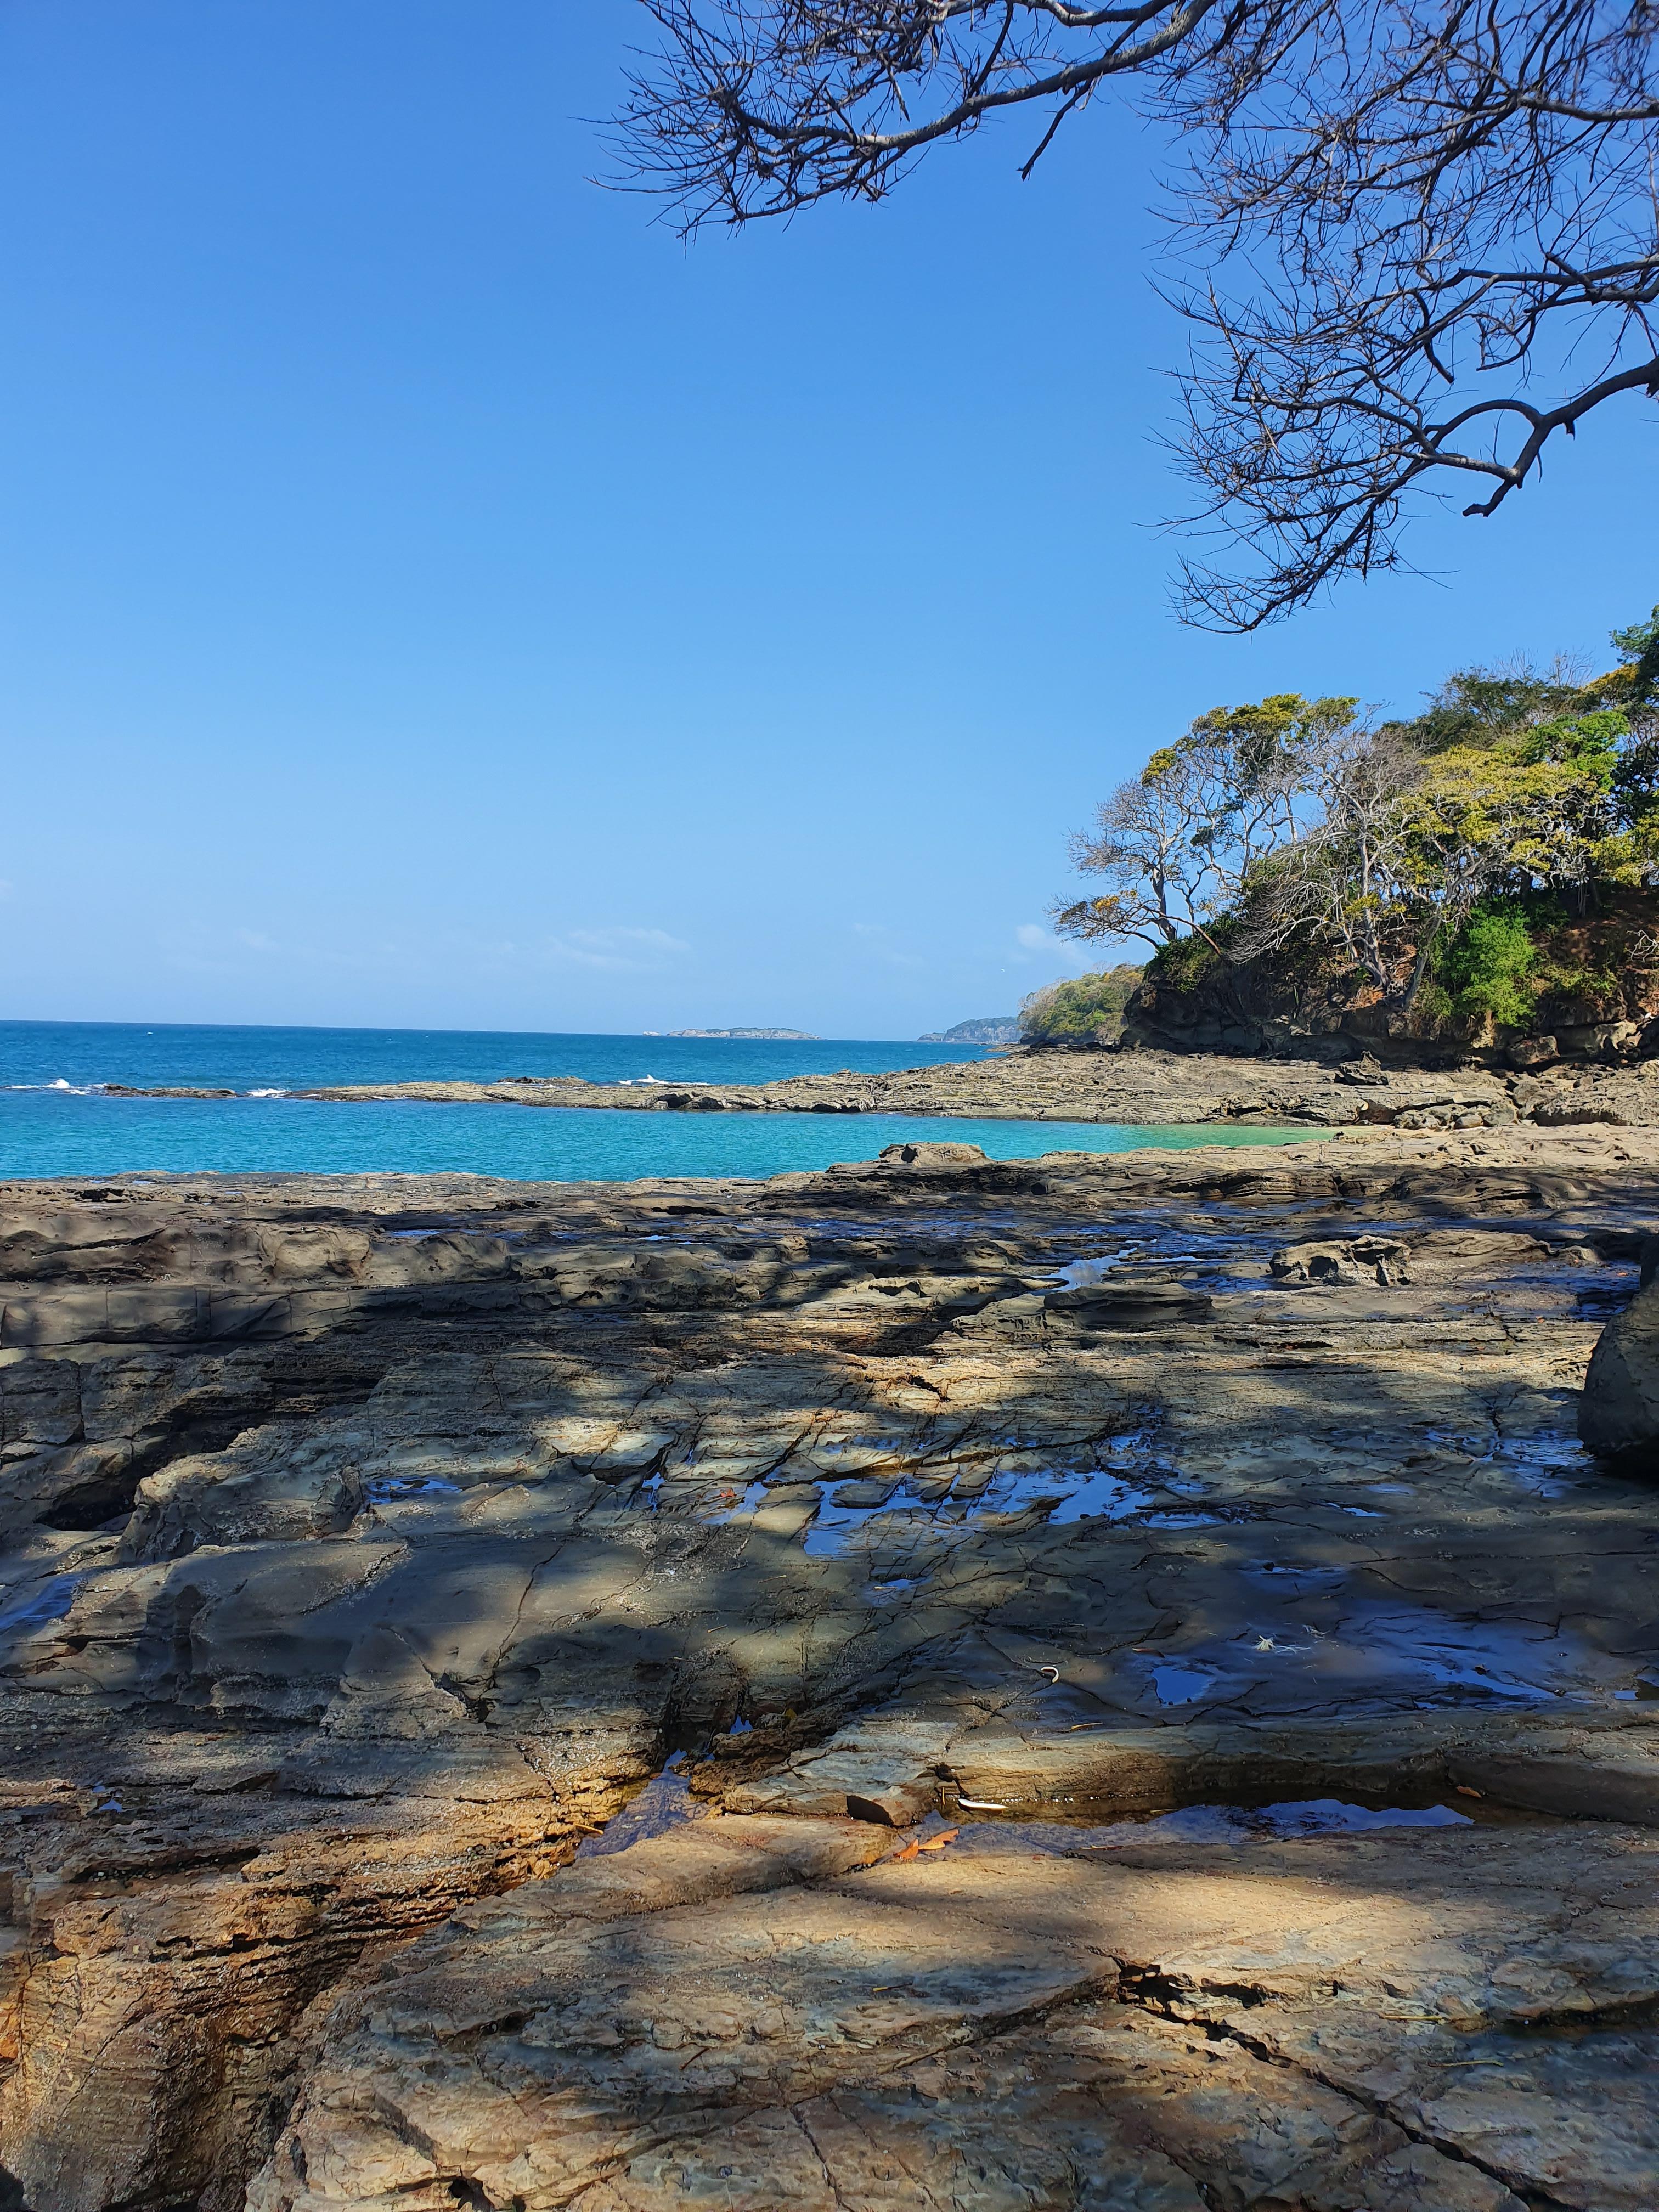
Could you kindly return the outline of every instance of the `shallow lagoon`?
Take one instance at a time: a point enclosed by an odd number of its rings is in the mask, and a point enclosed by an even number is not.
[[[1317,1131],[1200,1125],[1174,1127],[928,1116],[652,1112],[407,1102],[339,1103],[271,1097],[169,1101],[32,1090],[0,1092],[0,1176],[106,1176],[131,1171],[469,1172],[520,1180],[624,1180],[658,1176],[763,1176],[875,1158],[884,1146],[908,1141],[974,1143],[995,1159],[1018,1159],[1060,1151],[1117,1152],[1149,1146],[1260,1145],[1304,1139]]]

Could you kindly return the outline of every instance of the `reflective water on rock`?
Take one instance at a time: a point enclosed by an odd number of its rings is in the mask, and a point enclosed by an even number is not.
[[[1406,1702],[1418,1711],[1462,1705],[1543,1705],[1562,1698],[1614,1695],[1628,1680],[1628,1662],[1596,1651],[1543,1621],[1466,1620],[1419,1606],[1349,1604],[1325,1627],[1294,1617],[1245,1623],[1234,1632],[1175,1650],[1141,1650],[1119,1655],[1123,1691],[1136,1674],[1157,1709],[1206,1705],[1262,1714]],[[1283,1596],[1291,1603],[1321,1595],[1311,1574],[1303,1588],[1301,1569],[1285,1571]],[[1277,1590],[1282,1577],[1270,1562],[1247,1570],[1260,1587]]]
[[[70,1609],[77,1589],[87,1578],[84,1571],[59,1573],[31,1585],[0,1606],[0,1633],[32,1628],[63,1617]]]
[[[978,1468],[958,1469],[948,1496],[941,1497],[936,1485],[951,1469],[934,1469],[882,1485],[846,1484],[822,1497],[803,1540],[809,1557],[841,1556],[854,1547],[859,1537],[896,1531],[905,1519],[945,1529],[1035,1512],[1046,1506],[1043,1520],[1062,1525],[1091,1518],[1128,1519],[1152,1504],[1158,1492],[1146,1486],[1145,1470],[1135,1463],[1145,1438],[1139,1433],[1113,1439],[1096,1451],[1097,1463],[1000,1468],[987,1475]],[[919,1486],[925,1482],[933,1493],[928,1497]]]
[[[1426,1441],[1462,1456],[1471,1468],[1486,1468],[1502,1475],[1528,1494],[1546,1498],[1565,1496],[1600,1480],[1597,1463],[1571,1431],[1577,1394],[1562,1401],[1564,1427],[1557,1433],[1507,1434],[1495,1428],[1475,1435],[1442,1431],[1426,1431]]]
[[[436,1477],[386,1477],[373,1480],[364,1485],[364,1497],[368,1503],[379,1505],[393,1504],[460,1494],[460,1485]]]
[[[1146,1670],[1160,1705],[1170,1706],[1192,1703],[1207,1695],[1219,1679],[1215,1671],[1162,1662],[1151,1666]]]
[[[1474,1824],[1473,1814],[1439,1802],[1425,1806],[1373,1808],[1331,1797],[1250,1807],[1234,1804],[1206,1804],[1097,1826],[1062,1821],[978,1821],[961,1826],[950,1850],[980,1855],[1031,1849],[1062,1856],[1082,1855],[1162,1843],[1241,1845],[1391,1829],[1467,1827]]]
[[[586,1837],[578,1846],[575,1856],[578,1859],[614,1855],[688,1821],[707,1817],[710,1808],[691,1796],[681,1769],[685,1753],[677,1750],[624,1808],[609,1822],[601,1834]]]

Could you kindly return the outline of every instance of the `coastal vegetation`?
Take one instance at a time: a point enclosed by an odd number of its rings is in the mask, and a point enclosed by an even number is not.
[[[1122,1030],[1125,1011],[1144,970],[1138,965],[1124,964],[1106,971],[1064,979],[1030,994],[1022,1001],[1018,1030],[1020,1042],[1029,1044],[1078,1044],[1115,1041]]]
[[[1284,695],[1204,714],[1108,799],[1073,846],[1075,865],[1102,888],[1056,908],[1058,932],[1084,940],[1140,939],[1152,952],[1145,984],[1165,1006],[1185,998],[1364,1026],[1390,1036],[1484,1043],[1543,1029],[1646,1021],[1659,1003],[1659,608],[1645,620],[1613,632],[1619,665],[1591,678],[1563,663],[1457,671],[1411,720],[1376,720],[1352,697]]]

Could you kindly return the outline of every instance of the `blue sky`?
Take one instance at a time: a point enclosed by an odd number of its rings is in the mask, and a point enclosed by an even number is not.
[[[1064,840],[1097,799],[1206,707],[1282,690],[1341,690],[1405,708],[1452,665],[1525,647],[1602,654],[1606,631],[1656,600],[1653,410],[1612,410],[1492,522],[1431,521],[1410,543],[1434,580],[1380,580],[1249,640],[1182,630],[1164,600],[1173,546],[1153,526],[1182,495],[1157,446],[1181,333],[1146,284],[1157,139],[1104,107],[1073,125],[1028,185],[1013,173],[1029,133],[1018,121],[928,165],[893,202],[680,245],[640,198],[593,186],[626,47],[649,27],[635,1],[13,0],[0,16],[1,313],[0,631],[6,752],[0,1016],[620,1030],[759,1020],[847,1036],[904,1036],[1013,1003],[1070,964],[1042,926],[1048,898],[1068,886]]]

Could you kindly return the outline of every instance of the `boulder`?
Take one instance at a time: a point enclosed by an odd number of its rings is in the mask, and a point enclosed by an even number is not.
[[[1659,1262],[1659,1239],[1650,1238],[1643,1249],[1641,1287],[1629,1307],[1605,1327],[1592,1354],[1580,1403],[1577,1429],[1583,1443],[1596,1455],[1659,1469],[1659,1285],[1654,1279]]]
[[[1374,1237],[1363,1237],[1349,1240],[1308,1241],[1275,1251],[1269,1258],[1269,1272],[1274,1281],[1342,1287],[1368,1281],[1389,1286],[1409,1279],[1405,1267],[1408,1247],[1401,1240]]]
[[[1521,1072],[1534,1070],[1554,1063],[1560,1057],[1557,1040],[1553,1036],[1539,1036],[1522,1039],[1510,1046],[1505,1055],[1511,1067]]]

